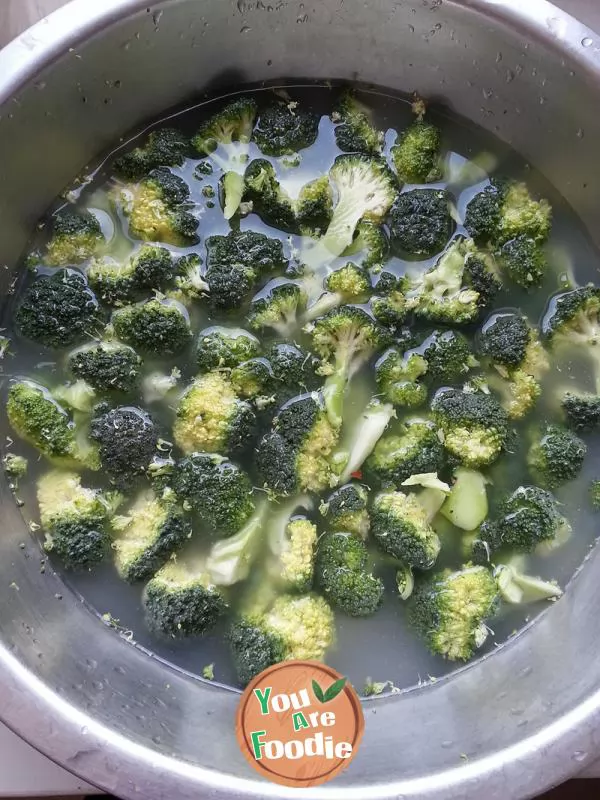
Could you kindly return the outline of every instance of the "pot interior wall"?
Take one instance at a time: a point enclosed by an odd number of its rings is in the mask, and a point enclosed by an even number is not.
[[[600,239],[595,212],[600,200],[598,86],[579,62],[456,3],[433,0],[394,1],[308,0],[181,0],[147,8],[134,0],[107,7],[131,6],[133,14],[78,42],[0,107],[0,263],[8,266],[0,278],[6,284],[35,222],[50,201],[85,165],[122,135],[170,107],[203,95],[279,78],[356,80],[441,100],[453,110],[510,143],[544,173],[581,216],[598,244]],[[5,588],[0,608],[1,662],[11,674],[1,712],[17,728],[67,766],[117,794],[158,796],[162,772],[170,773],[170,796],[185,795],[190,781],[210,782],[216,793],[224,775],[231,790],[263,796],[280,790],[252,780],[235,742],[233,724],[237,695],[175,673],[125,642],[91,616],[50,571],[40,575],[38,549],[32,540],[23,551],[17,545],[28,536],[6,486],[1,491],[4,535],[0,538],[0,578]],[[324,794],[348,797],[348,787],[355,786],[358,797],[432,791],[451,798],[453,781],[477,780],[477,766],[483,758],[509,759],[504,749],[518,745],[524,755],[536,744],[526,739],[559,719],[592,694],[600,679],[600,616],[592,612],[600,595],[593,575],[595,552],[562,601],[537,621],[532,630],[478,665],[422,691],[367,704],[367,735],[357,760]],[[540,785],[539,775],[523,774],[508,787],[489,787],[488,797],[523,796]],[[4,62],[30,46],[35,59],[35,37],[25,34]],[[77,728],[92,742],[88,748],[64,733]],[[426,779],[423,784],[385,785],[401,779]],[[84,14],[84,0],[70,18],[64,13],[63,24]],[[552,774],[561,777],[570,769],[561,762]],[[22,693],[20,680],[32,686],[31,697]],[[27,678],[13,660],[13,656],[28,670]],[[50,701],[44,686],[57,692]]]

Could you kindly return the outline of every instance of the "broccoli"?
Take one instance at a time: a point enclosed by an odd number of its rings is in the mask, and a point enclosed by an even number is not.
[[[302,187],[294,204],[297,228],[302,235],[317,237],[323,234],[330,224],[333,211],[333,193],[327,176],[322,176],[309,182]]]
[[[589,285],[572,291],[562,293],[552,299],[548,310],[542,322],[542,332],[553,348],[571,347],[581,349],[592,363],[594,376],[597,386],[600,386],[600,359],[597,354],[600,337],[600,288]]]
[[[43,386],[29,381],[20,381],[12,384],[8,396],[6,411],[9,424],[18,436],[31,444],[50,460],[65,466],[85,466],[91,469],[98,469],[96,453],[90,444],[82,440],[68,415]]]
[[[283,406],[274,419],[272,429],[260,441],[256,457],[257,468],[266,487],[276,493],[285,495],[305,491],[321,491],[336,482],[338,466],[334,461],[334,453],[339,437],[339,428],[333,425],[328,416],[322,395],[315,393],[292,399]]]
[[[270,106],[260,113],[254,132],[254,140],[264,155],[275,156],[294,155],[299,150],[311,146],[317,138],[319,118],[311,112],[298,108],[298,103],[278,103]]]
[[[316,578],[325,599],[333,605],[351,616],[368,616],[376,612],[382,604],[384,587],[383,582],[369,571],[367,547],[361,539],[350,533],[344,532],[327,532],[319,540],[315,568]]]
[[[334,639],[334,616],[326,601],[315,595],[310,594],[301,596],[287,595],[279,596],[266,610],[252,611],[233,621],[228,637],[239,682],[245,685],[256,675],[268,667],[281,661],[295,659],[321,660]]]
[[[374,499],[371,514],[371,530],[375,540],[382,550],[411,567],[422,569],[430,569],[435,563],[441,547],[439,538],[429,523],[426,511],[415,496],[398,491],[389,491],[378,494]]]
[[[173,430],[175,442],[187,454],[203,450],[210,453],[231,453],[243,448],[248,442],[253,432],[255,416],[249,404],[237,397],[230,382],[226,376],[218,372],[210,372],[196,378],[181,399],[176,410],[176,417]]]
[[[521,313],[501,312],[493,315],[483,326],[479,335],[478,348],[481,354],[490,358],[496,363],[508,367],[518,367],[523,361],[526,355],[527,348],[531,339],[531,332],[528,322]]]
[[[281,242],[254,231],[232,232],[226,236],[211,236],[206,240],[207,252],[207,266],[206,279],[210,288],[211,299],[216,308],[227,309],[238,308],[245,300],[258,279],[264,274],[272,271],[284,269],[286,264]]]
[[[328,530],[335,532],[346,532],[354,534],[363,539],[367,538],[370,528],[370,518],[368,508],[369,497],[367,488],[363,485],[355,483],[348,483],[336,489],[320,507],[320,512],[325,518]]]
[[[212,582],[203,564],[189,563],[182,557],[175,561],[171,560],[155,574],[145,587],[143,600],[146,622],[153,633],[172,638],[177,638],[202,635],[212,629],[227,609],[227,602],[219,590]]]
[[[520,559],[516,558],[507,564],[500,564],[494,570],[494,575],[501,598],[511,604],[520,605],[545,600],[555,601],[564,593],[555,581],[547,581],[540,578],[524,574],[521,569]]]
[[[540,245],[533,239],[525,235],[520,235],[503,244],[499,254],[501,264],[511,279],[520,286],[526,288],[540,286],[547,271],[547,264],[545,255]]]
[[[352,243],[346,248],[342,254],[345,258],[357,256],[361,256],[360,266],[368,270],[379,271],[388,258],[390,246],[386,232],[381,225],[366,220],[358,223]]]
[[[264,159],[255,159],[246,168],[244,179],[245,184],[244,199],[252,204],[252,210],[260,216],[266,224],[288,232],[296,232],[298,228],[298,220],[296,214],[296,204],[279,182],[275,168],[270,162]],[[314,191],[307,190],[303,207],[303,213],[307,214],[313,210],[319,209],[323,211],[325,198],[322,186],[315,196]],[[315,206],[310,202],[309,195],[315,202]]]
[[[157,167],[164,166],[183,166],[189,147],[189,143],[186,137],[176,129],[170,128],[161,128],[150,133],[143,146],[138,146],[116,159],[113,166],[118,175],[127,180],[137,181]]]
[[[116,335],[126,343],[142,351],[164,355],[176,354],[186,347],[191,337],[190,322],[185,308],[176,301],[153,299],[143,303],[124,307],[113,314],[112,322]]]
[[[360,470],[364,463],[371,454],[386,430],[390,422],[396,415],[393,405],[389,403],[384,403],[377,397],[373,397],[355,421],[348,435],[344,436],[344,450],[338,454],[335,460],[345,461],[344,467],[339,476],[338,482],[343,483],[349,480],[353,474]]]
[[[89,413],[95,405],[96,399],[96,390],[84,380],[79,379],[72,383],[63,384],[57,387],[52,390],[52,397],[62,405],[67,407],[75,411]]]
[[[396,348],[391,348],[378,360],[375,366],[375,375],[378,388],[387,400],[398,406],[412,408],[421,405],[426,401],[428,392],[426,387],[420,380],[426,373],[428,369],[428,363],[423,356],[415,352],[409,352],[403,355]]]
[[[7,453],[2,460],[2,465],[5,473],[12,481],[14,486],[18,480],[26,475],[28,470],[28,458],[11,453]]]
[[[252,301],[248,318],[249,326],[254,330],[272,329],[279,336],[283,338],[289,338],[297,326],[307,300],[306,294],[302,287],[297,283],[284,278],[275,278],[266,285],[263,289]]]
[[[250,333],[240,328],[232,328],[213,326],[199,332],[196,347],[196,363],[201,372],[208,372],[214,369],[230,369],[238,366],[244,362],[260,356],[260,344],[258,339]]]
[[[417,278],[410,280],[406,293],[407,307],[415,310],[416,314],[430,321],[453,325],[468,324],[474,321],[479,315],[479,294],[472,289],[463,287],[465,264],[470,247],[469,241],[458,237],[453,241],[434,266]]]
[[[600,481],[595,480],[590,483],[589,491],[590,493],[590,499],[592,507],[596,510],[600,510]]]
[[[247,153],[257,112],[256,102],[251,98],[243,97],[230,102],[203,124],[192,140],[192,144],[202,155],[215,157],[219,152],[219,148],[223,148],[230,164],[238,161],[243,163],[244,157]],[[223,161],[217,162],[222,165]]]
[[[400,253],[412,257],[429,257],[442,250],[452,235],[454,228],[454,223],[450,214],[451,196],[446,190],[434,189],[415,189],[399,195],[390,212],[390,229],[392,241]]]
[[[72,209],[62,209],[52,220],[52,233],[46,249],[45,263],[54,267],[63,267],[80,264],[94,255],[105,242],[104,236],[97,218],[91,213],[87,211],[76,211]]]
[[[556,500],[550,492],[536,486],[520,486],[500,503],[497,515],[495,519],[485,521],[480,528],[479,537],[473,544],[473,558],[486,561],[500,548],[507,547],[517,552],[525,553],[551,550],[561,546],[571,534],[571,526],[561,513]]]
[[[157,290],[166,288],[175,278],[175,266],[170,252],[164,248],[154,245],[143,245],[133,257],[123,264],[107,259],[93,262],[87,273],[88,281],[102,302],[112,305],[118,305],[133,299],[138,292],[145,290]]]
[[[490,253],[471,248],[467,254],[465,261],[463,276],[463,283],[465,287],[475,291],[479,295],[478,304],[481,311],[491,307],[494,303],[498,295],[503,288],[503,284],[495,257]]]
[[[239,210],[244,197],[245,187],[245,180],[243,175],[234,170],[228,170],[221,178],[219,182],[219,194],[225,220],[231,220]]]
[[[230,378],[232,386],[237,395],[243,398],[255,400],[262,398],[268,397],[274,384],[274,377],[272,369],[267,359],[263,358],[254,358],[243,363],[232,369]]]
[[[440,509],[440,513],[455,526],[466,531],[472,531],[478,528],[488,515],[488,503],[486,486],[490,481],[480,472],[459,467],[454,472],[454,482],[451,490]]]
[[[174,283],[176,288],[172,291],[170,296],[180,297],[182,303],[186,304],[190,302],[204,297],[209,291],[209,287],[204,277],[202,266],[202,260],[197,253],[191,253],[183,256],[178,259],[175,264],[175,274]]]
[[[155,497],[152,492],[142,492],[129,509],[127,514],[113,518],[112,527],[115,532],[112,545],[116,569],[121,578],[131,583],[149,579],[164,565],[172,554],[182,546],[192,533],[191,525],[182,512],[168,496],[160,499]]]
[[[408,419],[400,427],[398,433],[386,436],[379,440],[365,466],[368,475],[372,475],[376,480],[386,486],[397,486],[412,475],[432,472],[439,473],[444,465],[444,449],[435,427],[430,421],[418,419]]]
[[[394,165],[400,181],[407,183],[426,183],[439,180],[442,176],[442,171],[440,167],[440,155],[441,133],[437,127],[423,119],[425,108],[423,101],[416,101],[412,106],[417,115],[417,119],[405,130],[398,136],[396,142],[391,151]]]
[[[147,412],[136,406],[121,406],[109,410],[92,419],[90,431],[91,438],[98,443],[100,461],[103,470],[117,487],[126,488],[132,484],[135,479],[146,471],[155,452],[158,442],[158,433],[155,423]]]
[[[272,346],[268,354],[268,359],[273,372],[274,386],[279,397],[288,398],[312,388],[315,379],[314,366],[314,360],[310,353],[305,352],[294,344],[284,343],[277,343]]]
[[[309,498],[295,498],[275,513],[268,526],[269,553],[267,565],[267,571],[275,586],[287,592],[306,592],[310,590],[313,582],[315,549],[318,537],[317,526],[305,517],[294,513],[300,505],[311,506]]]
[[[101,341],[92,345],[88,345],[73,352],[69,355],[67,365],[70,372],[77,378],[82,379],[99,392],[109,391],[133,392],[139,384],[142,361],[133,348],[117,343]]]
[[[562,396],[561,405],[567,424],[576,431],[583,431],[597,429],[600,425],[600,396],[589,393],[583,393],[567,392]]]
[[[426,375],[427,380],[439,383],[449,383],[453,382],[477,365],[468,341],[461,333],[450,330],[435,330],[420,344],[419,351],[427,364]]]
[[[410,285],[408,280],[403,277],[397,277],[392,273],[386,272],[381,274],[375,288],[376,294],[371,300],[370,305],[372,314],[379,323],[393,331],[397,330],[398,326],[403,323],[409,312],[405,295],[405,291]]]
[[[54,470],[41,476],[37,488],[37,496],[40,512],[40,521],[45,534],[44,548],[49,552],[55,553],[67,569],[88,569],[102,560],[110,550],[110,538],[106,529],[107,522],[116,509],[121,498],[113,493],[102,493],[82,486],[80,476],[75,473],[59,470]]]
[[[255,509],[250,479],[244,470],[220,455],[195,451],[181,460],[175,466],[172,479],[172,486],[177,496],[187,504],[212,528],[216,529],[222,535],[230,535],[236,533],[252,515]]]
[[[581,470],[587,450],[586,446],[582,439],[574,433],[557,425],[548,425],[534,433],[533,439],[527,455],[527,461],[530,473],[537,483],[547,488],[552,489],[576,478]]]
[[[367,301],[372,289],[370,278],[366,270],[350,262],[344,266],[328,274],[325,280],[325,286],[326,292],[309,307],[305,315],[305,319],[312,320],[346,303],[362,303]]]
[[[493,396],[480,391],[468,391],[457,389],[440,389],[434,397],[431,406],[433,416],[443,433],[444,447],[454,458],[467,467],[475,468],[489,464],[497,459],[507,444],[509,433],[509,419],[507,414]]]
[[[175,175],[167,168],[160,167],[152,171],[136,185],[122,187],[120,197],[124,212],[129,220],[129,234],[135,238],[153,242],[163,242],[178,246],[187,246],[197,243],[198,239],[197,233],[198,219],[188,210],[190,193],[187,183],[181,178]]]
[[[38,279],[25,291],[15,316],[16,325],[22,335],[47,347],[58,348],[70,346],[94,334],[100,323],[100,318],[97,300],[81,274],[73,271],[62,270],[51,276]]]
[[[384,142],[384,133],[375,129],[372,123],[370,110],[358,100],[352,91],[346,90],[342,95],[332,116],[332,120],[336,123],[335,132],[336,144],[340,150],[350,153],[360,153],[377,156],[381,154]]]
[[[418,583],[410,599],[409,620],[432,652],[453,661],[459,660],[466,661],[483,645],[489,633],[486,621],[495,614],[499,604],[497,585],[491,573],[482,566],[466,567],[454,572],[446,570]]]
[[[464,223],[466,229],[475,240],[500,246],[509,241],[521,236],[527,237],[537,243],[543,242],[548,236],[551,224],[551,207],[546,200],[534,200],[524,183],[492,178],[490,184],[472,199],[467,207]]]
[[[358,154],[338,156],[329,172],[330,179],[337,193],[338,201],[334,209],[332,219],[322,240],[323,247],[333,256],[340,255],[353,244],[355,232],[359,223],[363,220],[375,223],[381,223],[392,205],[397,193],[397,188],[395,176],[383,161]]]

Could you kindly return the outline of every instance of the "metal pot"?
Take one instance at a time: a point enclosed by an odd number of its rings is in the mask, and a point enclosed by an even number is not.
[[[600,51],[592,32],[544,0],[318,0],[175,0],[149,5],[141,0],[77,0],[28,31],[0,54],[0,260],[4,287],[34,223],[52,198],[94,155],[145,120],[200,93],[278,77],[354,79],[443,98],[454,110],[509,142],[547,176],[573,206],[599,246],[600,166],[597,150],[600,137]],[[254,777],[237,749],[233,725],[238,695],[174,670],[128,643],[94,617],[51,571],[40,573],[39,552],[34,541],[18,549],[28,533],[4,481],[0,487],[4,530],[0,539],[0,717],[14,730],[60,764],[107,791],[126,798],[258,797],[373,798],[525,798],[567,777],[595,757],[600,746],[600,622],[599,553],[595,551],[560,601],[502,649],[434,685],[365,704],[366,734],[358,757],[332,785],[302,792],[279,788]]]

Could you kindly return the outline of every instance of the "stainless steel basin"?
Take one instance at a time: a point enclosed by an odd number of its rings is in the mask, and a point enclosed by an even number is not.
[[[11,270],[35,222],[48,203],[93,156],[153,115],[201,94],[277,77],[354,79],[443,99],[452,109],[509,142],[546,175],[573,206],[600,245],[600,114],[600,37],[543,0],[176,0],[148,5],[140,0],[76,0],[21,36],[0,54],[0,263],[4,294],[10,294]],[[178,672],[137,649],[95,618],[50,570],[40,573],[40,551],[29,536],[5,483],[1,483],[2,531],[0,542],[0,718],[43,752],[90,782],[124,798],[191,798],[308,797],[347,800],[373,798],[524,798],[580,770],[600,747],[600,590],[598,554],[595,550],[560,602],[501,650],[436,685],[365,704],[366,734],[357,759],[333,784],[312,790],[285,790],[257,779],[239,753],[233,733],[237,695]]]

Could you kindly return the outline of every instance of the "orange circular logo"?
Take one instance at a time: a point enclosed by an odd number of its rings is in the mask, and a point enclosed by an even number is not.
[[[289,661],[277,664],[260,673],[245,689],[237,712],[236,731],[238,742],[245,757],[260,774],[274,782],[288,786],[301,787],[315,786],[330,780],[349,764],[356,753],[364,732],[364,718],[359,697],[346,678],[330,667],[315,661]]]

